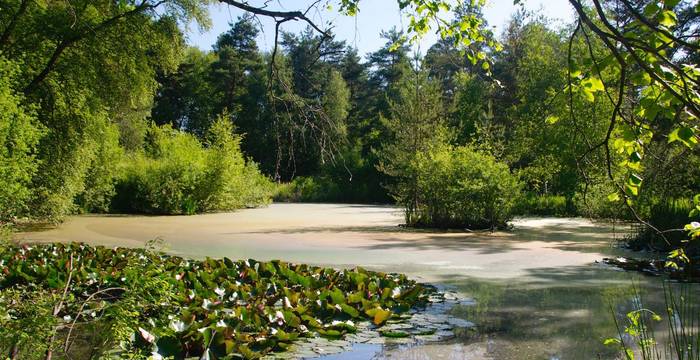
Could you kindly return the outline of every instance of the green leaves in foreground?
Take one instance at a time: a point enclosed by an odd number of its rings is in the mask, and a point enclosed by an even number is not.
[[[31,298],[36,291],[48,291],[60,295],[67,286],[68,291],[65,304],[57,315],[57,319],[77,319],[105,329],[127,329],[114,335],[108,347],[115,348],[121,344],[122,352],[146,356],[153,352],[176,358],[207,355],[211,358],[220,358],[235,354],[247,358],[256,358],[273,351],[284,351],[296,339],[302,337],[321,336],[334,339],[355,331],[354,321],[370,320],[379,327],[393,316],[408,311],[411,307],[427,302],[426,289],[402,275],[378,273],[357,268],[350,270],[338,270],[283,262],[233,261],[229,259],[196,261],[134,249],[92,247],[82,244],[51,244],[47,245],[9,249],[0,255],[4,273],[0,273],[0,302],[10,316],[0,319],[0,327],[11,328],[24,320],[13,308],[19,293],[21,298]],[[0,336],[12,337],[11,333],[0,331]],[[6,300],[11,292],[15,296],[12,302]],[[157,288],[150,285],[154,279],[159,281]],[[115,289],[97,296],[106,289]],[[73,331],[80,333],[80,325]],[[133,316],[131,322],[123,319]]]

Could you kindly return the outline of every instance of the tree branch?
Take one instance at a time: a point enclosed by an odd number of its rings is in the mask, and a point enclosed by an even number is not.
[[[104,21],[96,26],[92,27],[85,31],[66,38],[59,42],[45,66],[30,82],[22,91],[27,95],[33,92],[41,82],[43,82],[55,66],[63,52],[70,46],[86,37],[91,33],[96,33],[108,28],[120,20],[131,16],[139,14],[145,11],[154,9],[166,2],[166,0],[162,0],[153,4],[149,4],[146,0],[144,0],[140,5],[129,11],[117,15]]]
[[[8,44],[11,33],[14,29],[20,17],[26,12],[30,0],[22,0],[19,8],[8,25],[7,26],[0,37],[0,51]]]
[[[246,3],[233,0],[218,0],[221,2],[235,7],[253,14],[270,17],[279,23],[280,19],[285,21],[296,20],[304,21],[315,30],[326,37],[330,36],[329,32],[323,30],[306,15],[311,8],[316,5],[319,1],[315,1],[305,12],[299,11],[280,11],[268,10],[264,8],[252,6]]]

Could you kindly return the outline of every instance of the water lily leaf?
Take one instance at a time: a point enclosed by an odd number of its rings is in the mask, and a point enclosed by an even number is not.
[[[356,318],[360,316],[360,312],[351,306],[346,304],[340,304],[342,311],[349,315],[353,318]]]
[[[384,323],[391,317],[392,313],[391,311],[385,310],[381,308],[378,307],[373,309],[366,311],[366,314],[371,317],[372,317],[372,320],[375,325],[380,325]]]
[[[401,331],[380,331],[380,334],[385,337],[392,338],[407,338],[411,336],[409,333]]]

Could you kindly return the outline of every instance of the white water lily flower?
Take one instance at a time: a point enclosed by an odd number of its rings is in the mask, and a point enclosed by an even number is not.
[[[222,318],[221,320],[219,320],[216,324],[217,327],[227,327],[227,325]]]
[[[690,225],[692,229],[695,229],[700,228],[700,222],[691,222]]]
[[[207,309],[209,309],[212,302],[210,300],[206,299],[203,300],[202,308],[209,310]]]
[[[175,320],[170,323],[170,328],[172,328],[175,332],[179,332],[178,333],[183,331],[186,330],[187,327],[185,323],[184,322],[179,320]]]
[[[206,349],[205,353],[202,355],[201,360],[209,360],[211,359],[210,354],[210,350],[208,349]]]
[[[153,343],[155,340],[155,336],[146,330],[140,327],[138,329],[140,333],[144,340],[145,340],[149,343]]]
[[[279,326],[283,325],[285,321],[284,314],[280,311],[276,311],[275,316],[275,318],[270,322],[276,322]]]
[[[69,315],[65,315],[63,318],[64,321],[66,322],[70,322],[72,319],[73,318]]]
[[[225,294],[225,290],[221,288],[218,287],[214,289],[214,291],[219,297],[223,297]]]

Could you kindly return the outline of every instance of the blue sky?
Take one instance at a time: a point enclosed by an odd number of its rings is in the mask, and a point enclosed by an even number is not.
[[[331,22],[334,26],[333,30],[338,39],[346,40],[348,44],[358,48],[360,54],[371,52],[381,47],[384,42],[379,35],[382,30],[387,30],[394,26],[400,29],[405,27],[408,22],[400,14],[396,0],[362,0],[359,13],[356,17],[341,16],[332,10],[322,9],[310,16],[316,23]],[[229,29],[229,22],[235,21],[243,12],[233,7],[226,5],[214,4],[210,6],[211,28],[203,32],[195,26],[190,26],[187,32],[188,43],[204,50],[209,50],[219,34]],[[539,11],[556,23],[564,23],[573,19],[573,10],[566,0],[524,0],[524,5],[528,10]],[[496,34],[500,34],[507,21],[519,6],[513,5],[513,0],[488,0],[484,13],[489,25],[494,27]],[[274,22],[261,17],[263,28],[258,40],[258,45],[265,50],[269,50],[274,43]],[[297,10],[310,2],[307,0],[281,0],[272,2],[271,8],[286,10]],[[438,36],[429,33],[415,48],[424,54]],[[300,22],[290,22],[282,26],[285,31],[298,32],[305,28],[305,24]],[[254,5],[255,1],[250,2]]]

